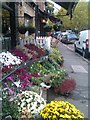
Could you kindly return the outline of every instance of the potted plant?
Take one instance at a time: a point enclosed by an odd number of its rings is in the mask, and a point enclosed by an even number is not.
[[[58,94],[60,94],[66,96],[67,96],[73,92],[74,89],[75,91],[76,85],[76,81],[73,79],[68,79],[70,78],[66,79],[54,89],[54,92]]]
[[[18,28],[19,33],[21,34],[25,34],[27,30],[27,27],[24,25],[20,25]]]
[[[36,28],[33,26],[31,25],[27,27],[27,31],[28,29],[29,34],[31,34],[35,33]]]
[[[45,33],[46,32],[50,32],[52,30],[52,26],[48,25],[45,25],[44,28]]]
[[[80,110],[76,108],[76,106],[67,101],[51,101],[50,103],[46,104],[46,105],[40,112],[40,114],[44,120],[71,120],[76,119],[74,120],[78,119],[76,120],[82,120],[80,119],[84,120],[84,115]]]
[[[53,25],[54,30],[56,31],[60,31],[61,27],[61,24],[57,23]]]
[[[32,119],[30,120],[36,120],[36,119],[39,115],[40,111],[46,106],[46,101],[39,95],[35,92],[31,91],[24,91],[22,92],[15,97],[14,101],[18,106],[18,111],[21,119],[19,120],[26,120],[24,119],[28,120]]]
[[[55,76],[51,77],[51,84],[54,89],[56,88],[64,81],[66,74],[65,70],[61,69],[58,70],[58,68],[55,72],[54,70],[54,75]]]

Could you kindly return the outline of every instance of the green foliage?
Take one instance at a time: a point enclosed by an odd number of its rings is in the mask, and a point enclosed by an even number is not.
[[[4,99],[3,97],[2,104],[2,114],[3,118],[9,115],[11,115],[13,119],[17,119],[19,114],[18,112],[18,108],[17,104],[13,101],[9,101],[9,100],[6,96]]]
[[[73,17],[70,21],[70,17],[68,16],[63,16],[66,14],[66,10],[62,8],[60,10],[57,15],[57,17],[59,17],[63,22],[63,30],[66,29],[70,29],[74,30],[76,28],[80,31],[81,30],[88,29],[88,26],[90,26],[89,24],[90,24],[88,21],[88,16],[89,16],[88,12],[90,8],[88,6],[90,3],[90,2],[78,2],[78,3],[73,13]]]
[[[36,84],[41,84],[39,83],[43,82],[43,78],[41,77],[32,77],[31,80],[33,82]]]
[[[51,79],[51,83],[52,87],[56,87],[61,84],[64,80],[66,74],[65,70],[59,69],[58,70],[54,72],[54,75]]]
[[[61,54],[60,51],[56,48],[52,48],[54,54],[58,56],[58,58]]]
[[[37,29],[33,26],[28,26],[27,29],[29,32],[29,34],[35,33],[35,29]]]
[[[57,23],[53,25],[54,30],[56,31],[60,31],[61,27],[61,24],[59,23]]]
[[[50,32],[52,30],[52,26],[48,25],[45,25],[44,28],[45,33],[46,32]]]
[[[50,2],[46,2],[46,12],[50,14],[53,14],[54,10],[54,4]]]

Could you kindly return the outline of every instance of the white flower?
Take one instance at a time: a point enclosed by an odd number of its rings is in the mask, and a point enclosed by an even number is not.
[[[20,107],[23,108],[24,107],[26,103],[24,102],[22,102]]]
[[[19,95],[19,98],[20,104],[17,105],[19,105],[19,109],[21,112],[24,107],[30,110],[32,115],[36,115],[37,114],[45,107],[46,103],[42,97],[36,93],[31,91],[24,91]],[[16,97],[17,99],[18,97],[18,96]]]
[[[0,62],[4,64],[5,66],[9,66],[7,65],[11,64],[13,65],[18,64],[16,65],[20,64],[21,64],[22,60],[21,60],[17,57],[13,55],[9,52],[7,51],[8,52],[4,52],[0,53]]]
[[[14,83],[18,88],[20,84],[20,79],[18,82],[14,82]]]

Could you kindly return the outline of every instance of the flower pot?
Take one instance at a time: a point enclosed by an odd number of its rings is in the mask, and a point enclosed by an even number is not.
[[[31,34],[35,33],[35,28],[32,28],[28,29],[29,34]]]
[[[54,90],[55,94],[57,94],[61,91],[59,91],[59,87],[55,87]]]

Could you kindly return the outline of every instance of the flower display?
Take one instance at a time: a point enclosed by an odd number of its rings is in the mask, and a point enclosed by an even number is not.
[[[41,96],[36,93],[32,91],[23,91],[22,93],[16,96],[15,100],[18,105],[18,109],[20,114],[21,112],[22,114],[23,110],[27,110],[29,114],[30,113],[31,113],[33,117],[37,116],[42,109],[46,106],[46,102],[45,101]]]
[[[6,76],[8,74],[14,70],[15,70],[15,67],[17,66],[14,66],[11,64],[7,66],[3,66],[2,70],[1,68],[2,77]]]
[[[66,101],[67,102],[63,101],[52,101],[46,105],[43,110],[40,111],[40,115],[46,120],[48,119],[49,120],[64,120],[62,119],[67,120],[67,119],[74,120],[72,119],[82,120],[83,119],[84,120],[84,115],[80,110],[76,108],[76,106]]]
[[[18,59],[20,58],[13,55],[9,52],[7,51],[8,52],[4,52],[0,53],[0,62],[4,65],[2,66],[7,66],[11,64],[14,65],[16,65],[21,64],[22,60],[20,59]]]
[[[44,56],[45,52],[46,51],[42,48],[40,48],[36,46],[33,44],[27,44],[24,46],[30,50],[36,51],[38,55],[38,57]]]
[[[60,52],[60,51],[55,48],[52,48],[52,51],[49,55],[49,60],[51,63],[56,65],[57,66],[62,67],[64,62],[64,59]]]
[[[29,59],[27,55],[20,50],[15,48],[16,49],[11,50],[10,52],[15,55],[19,57],[21,60],[26,61]]]

